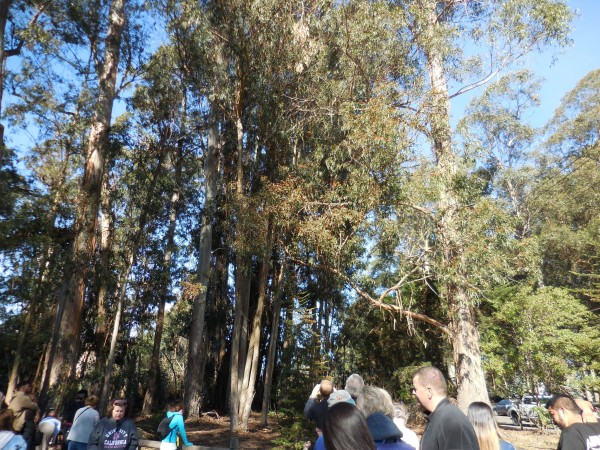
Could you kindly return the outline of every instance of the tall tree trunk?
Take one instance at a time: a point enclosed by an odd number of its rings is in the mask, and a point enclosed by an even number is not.
[[[428,0],[424,4],[425,19],[422,46],[428,65],[430,88],[429,122],[431,139],[439,178],[439,210],[441,216],[438,221],[441,250],[444,265],[447,270],[461,267],[460,260],[463,256],[460,250],[462,246],[460,231],[461,224],[457,223],[456,211],[460,203],[453,190],[455,178],[457,171],[456,156],[453,152],[450,119],[450,101],[443,59],[443,52],[438,43],[441,30],[437,8],[437,0]],[[469,297],[469,288],[459,282],[447,285],[445,294],[453,333],[452,343],[458,393],[458,404],[464,411],[472,401],[489,401],[481,360],[479,341],[473,306]],[[456,280],[465,280],[464,274],[455,273]]]
[[[216,105],[211,105],[207,152],[205,156],[204,165],[205,204],[200,237],[197,273],[200,290],[194,301],[190,334],[186,375],[185,379],[184,398],[185,407],[190,417],[195,418],[199,417],[202,404],[202,384],[204,375],[202,370],[202,352],[203,348],[202,341],[204,333],[207,291],[211,264],[212,226],[215,212],[217,181],[218,175],[217,171],[218,153],[218,117]]]
[[[247,326],[250,290],[250,278],[251,264],[243,253],[243,250],[238,248],[236,255],[235,288],[235,300],[233,334],[231,347],[230,400],[230,428],[232,432],[236,432],[239,426],[240,396],[244,370],[247,333]],[[237,163],[236,194],[239,210],[245,208],[243,182],[243,172],[244,129],[241,116],[243,109],[242,105],[243,85],[241,72],[238,66],[238,84],[236,92],[236,99],[235,112]],[[241,243],[244,239],[244,224],[242,220],[237,221],[237,238]]]
[[[106,300],[108,289],[108,283],[110,256],[112,252],[112,216],[111,196],[108,173],[104,173],[104,178],[101,203],[102,211],[100,233],[99,266],[97,270],[96,275],[98,290],[96,302],[97,314],[95,335],[96,353],[96,367],[99,374],[104,360],[106,342],[108,335],[108,320],[106,312]]]
[[[148,384],[142,409],[142,414],[151,414],[153,406],[156,387],[160,370],[160,348],[164,325],[164,320],[165,306],[168,288],[171,277],[171,262],[173,250],[175,246],[174,240],[177,217],[177,213],[179,206],[181,178],[182,174],[183,154],[182,143],[179,144],[175,166],[175,188],[171,200],[169,220],[169,226],[167,234],[167,240],[160,283],[160,292],[159,296],[160,300],[156,321],[156,327],[154,337],[153,349],[150,364]]]
[[[232,433],[238,430],[239,424],[240,386],[242,379],[240,372],[244,370],[242,365],[245,361],[241,349],[245,341],[243,337],[244,333],[244,328],[247,315],[244,315],[244,311],[248,309],[247,305],[249,298],[249,292],[247,280],[250,278],[245,272],[249,269],[245,266],[246,260],[240,255],[236,255],[236,262],[235,287],[236,285],[234,316],[233,333],[231,346],[230,393],[230,425]]]
[[[99,93],[94,120],[91,127],[82,184],[76,207],[75,234],[73,246],[71,272],[67,274],[66,282],[68,286],[65,297],[60,300],[64,302],[58,309],[59,332],[57,342],[53,342],[51,352],[55,354],[50,367],[48,384],[52,386],[67,379],[74,374],[79,351],[79,338],[87,275],[94,250],[101,190],[105,161],[104,153],[109,131],[115,94],[121,42],[125,19],[125,0],[112,0],[106,42],[106,50],[103,65],[100,70]]]
[[[270,252],[266,252],[262,260],[260,265],[258,281],[259,285],[259,293],[256,311],[253,319],[246,357],[242,387],[240,394],[240,402],[239,413],[241,416],[241,427],[243,431],[247,431],[252,402],[255,394],[255,384],[258,371],[257,368],[259,360],[260,340],[262,325],[262,319],[264,306],[267,290],[267,284],[270,267]]]
[[[46,289],[48,275],[50,271],[50,260],[52,252],[51,246],[55,239],[50,239],[45,244],[42,250],[38,276],[34,292],[30,300],[25,319],[22,328],[20,332],[14,359],[9,378],[9,382],[6,393],[6,402],[9,404],[16,386],[18,373],[24,348],[25,341],[29,334],[34,315],[38,315],[41,301],[44,297]],[[54,237],[55,226],[54,225],[59,205],[63,202],[64,191],[63,187],[65,182],[70,154],[69,148],[67,146],[63,163],[61,169],[61,175],[59,183],[54,193],[53,198],[52,205],[46,219],[46,224],[49,236]]]
[[[121,288],[117,303],[117,310],[114,318],[110,346],[104,373],[104,379],[100,395],[99,410],[104,411],[107,405],[110,388],[115,357],[116,353],[116,349],[124,306],[127,284],[130,272],[135,259],[133,251],[131,251],[127,263],[127,267],[121,281]]]
[[[268,422],[268,414],[270,406],[271,395],[273,374],[276,358],[277,347],[279,336],[279,321],[281,310],[281,302],[284,290],[284,279],[287,268],[284,257],[278,277],[276,290],[273,302],[273,319],[271,324],[271,328],[267,361],[264,377],[264,390],[261,415],[261,426],[267,426]]]

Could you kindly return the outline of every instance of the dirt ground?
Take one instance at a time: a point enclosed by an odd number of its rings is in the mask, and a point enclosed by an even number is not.
[[[197,420],[186,420],[185,425],[189,440],[196,445],[207,447],[221,447],[226,449],[230,449],[231,437],[228,416],[206,415]],[[238,434],[239,450],[274,449],[278,447],[271,442],[281,436],[276,418],[269,418],[270,424],[268,427],[259,427],[260,414],[256,413],[252,413],[250,420],[248,432]],[[155,429],[156,425],[149,423],[145,420],[137,420],[138,427],[142,432],[142,438],[147,439],[157,439],[152,431],[145,431]]]
[[[186,428],[189,438],[194,444],[207,447],[216,447],[229,448],[231,437],[228,417],[205,416],[198,420],[186,420]],[[532,427],[526,427],[522,430],[506,423],[500,423],[502,436],[520,450],[551,450],[556,449],[560,432],[555,428],[541,431]],[[270,425],[265,428],[259,426],[260,414],[253,413],[250,420],[249,432],[238,435],[240,450],[275,449],[279,447],[272,442],[280,436],[280,430],[276,417],[269,417]],[[152,426],[139,420],[138,425],[144,430],[152,430]],[[150,432],[142,432],[144,439],[154,439]],[[423,430],[416,429],[418,433]]]
[[[553,450],[557,448],[560,433],[559,430],[550,430],[542,431],[531,429],[526,429],[522,430],[502,430],[503,435],[507,441],[511,442],[516,448],[526,450]]]

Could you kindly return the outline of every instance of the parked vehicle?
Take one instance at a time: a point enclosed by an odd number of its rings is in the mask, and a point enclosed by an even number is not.
[[[513,400],[509,399],[503,399],[493,405],[493,410],[496,415],[502,415],[506,416],[508,415],[508,411],[511,406],[515,406]]]
[[[511,419],[512,423],[521,427],[522,428],[524,423],[528,423],[537,427],[542,424],[539,415],[539,409],[544,407],[546,402],[552,397],[546,395],[537,397],[533,395],[526,395],[521,398],[521,400],[508,407],[507,414]]]

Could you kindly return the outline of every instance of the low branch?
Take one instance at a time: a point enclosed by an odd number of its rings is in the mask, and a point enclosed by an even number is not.
[[[361,297],[381,309],[392,312],[398,313],[402,315],[431,325],[449,337],[453,337],[451,330],[447,326],[436,320],[426,315],[407,310],[397,305],[388,304],[383,302],[384,297],[391,292],[399,290],[411,274],[415,273],[421,267],[417,266],[407,274],[393,287],[386,290],[379,298],[375,299],[371,295],[364,291],[349,277],[333,267],[317,265],[293,258],[285,246],[283,246],[287,255],[289,260],[295,263],[320,270],[326,270],[336,275],[342,279]]]

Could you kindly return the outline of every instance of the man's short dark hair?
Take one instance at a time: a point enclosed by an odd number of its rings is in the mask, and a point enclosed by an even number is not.
[[[421,385],[432,388],[436,395],[440,395],[447,396],[447,383],[445,378],[442,372],[437,368],[433,366],[426,366],[420,368],[414,373],[413,378],[417,379]]]
[[[582,415],[582,411],[579,407],[575,401],[570,395],[564,394],[557,394],[552,397],[546,404],[546,409],[551,407],[554,409],[562,408],[574,414]]]
[[[17,384],[17,389],[19,389],[19,390],[24,387],[24,386],[29,385],[31,386],[31,382],[29,380],[25,380],[20,382]]]

